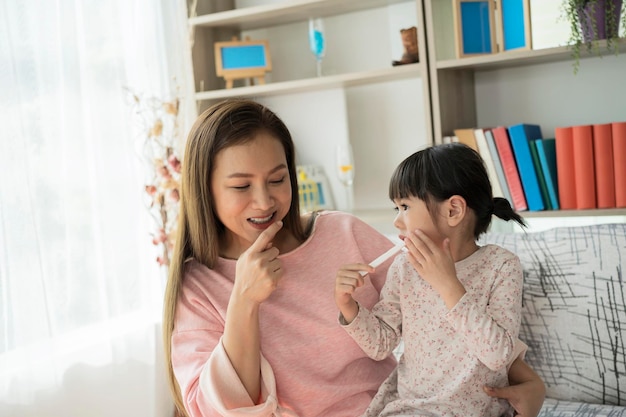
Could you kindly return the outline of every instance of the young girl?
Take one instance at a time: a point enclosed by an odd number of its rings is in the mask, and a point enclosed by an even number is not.
[[[337,274],[335,300],[341,312],[340,323],[370,358],[381,360],[390,355],[403,337],[404,352],[396,369],[382,385],[366,412],[365,416],[502,416],[512,412],[507,402],[488,396],[483,387],[507,385],[507,368],[520,352],[516,345],[520,324],[523,275],[520,262],[516,255],[496,245],[477,246],[476,239],[488,229],[493,215],[525,225],[523,219],[515,213],[506,199],[493,197],[487,173],[479,153],[462,144],[454,143],[424,149],[410,156],[398,166],[390,181],[389,194],[399,212],[394,223],[408,252],[397,257],[391,266],[378,303],[370,311],[352,298],[362,290],[364,279],[359,271],[374,272],[374,268],[361,264],[345,265]]]

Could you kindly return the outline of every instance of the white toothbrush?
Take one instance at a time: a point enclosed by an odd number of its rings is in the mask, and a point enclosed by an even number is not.
[[[387,251],[370,262],[369,265],[375,268],[385,262],[386,260],[395,255],[405,247],[403,242],[391,248]],[[360,274],[363,276],[368,273],[364,271],[360,271]]]

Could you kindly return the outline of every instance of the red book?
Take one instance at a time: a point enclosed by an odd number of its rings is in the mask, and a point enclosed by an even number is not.
[[[576,209],[576,186],[575,181],[573,131],[572,127],[557,127],[555,130],[555,137],[557,168],[557,175],[559,202],[560,208],[564,210],[571,209]]]
[[[574,158],[575,183],[576,191],[576,209],[590,209],[597,208],[596,195],[593,147],[593,131],[591,125],[581,125],[579,126],[573,126]]]
[[[612,138],[612,123],[606,124],[597,124],[593,125],[593,148],[595,171],[597,208],[613,208],[616,206],[615,193],[615,181]]]
[[[626,207],[626,122],[613,122],[612,127],[613,155],[615,179],[615,195],[616,203],[615,207],[621,208]]]
[[[506,127],[499,126],[491,130],[501,162],[505,177],[511,196],[513,207],[516,211],[523,211],[528,209],[527,203],[514,156]]]

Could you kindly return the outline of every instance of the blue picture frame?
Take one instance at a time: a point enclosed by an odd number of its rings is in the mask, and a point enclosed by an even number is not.
[[[497,48],[495,32],[495,10],[492,0],[455,0],[454,9],[457,55],[458,58],[478,55],[489,54],[497,52]]]
[[[267,72],[271,71],[272,67],[268,41],[266,40],[248,40],[238,41],[234,40],[225,42],[216,42],[214,45],[214,54],[217,76],[223,77],[231,83],[233,79],[256,77],[262,77]]]
[[[501,41],[503,51],[516,50],[527,50],[532,48],[530,17],[530,8],[528,0],[500,0],[500,6],[499,10],[500,16],[502,38]]]

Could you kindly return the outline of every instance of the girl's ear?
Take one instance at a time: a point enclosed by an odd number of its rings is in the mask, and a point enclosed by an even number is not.
[[[458,195],[452,195],[446,202],[447,217],[448,225],[452,227],[456,226],[462,222],[466,215],[468,209],[466,201],[464,198]]]

